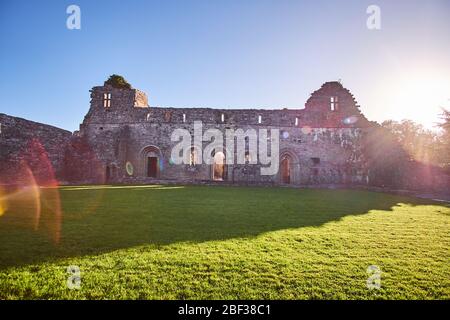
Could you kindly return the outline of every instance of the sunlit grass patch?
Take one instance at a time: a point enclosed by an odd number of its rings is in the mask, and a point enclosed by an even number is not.
[[[281,188],[259,188],[172,186],[69,186],[60,188],[56,196],[55,190],[40,189],[41,203],[38,227],[26,219],[36,219],[34,202],[15,197],[10,198],[0,219],[0,299],[30,298],[147,299],[207,299],[311,299],[387,299],[450,299],[450,208],[443,203],[379,193],[350,190],[305,190]],[[376,265],[381,271],[381,289],[367,289],[367,267]],[[80,290],[67,288],[67,266],[78,266],[81,272]],[[54,211],[51,205],[57,195],[61,202],[60,239],[54,242]]]

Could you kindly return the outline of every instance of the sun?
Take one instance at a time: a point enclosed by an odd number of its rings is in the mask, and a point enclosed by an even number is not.
[[[389,112],[394,120],[410,119],[423,125],[430,130],[435,126],[439,119],[439,115],[442,111],[441,108],[448,108],[450,101],[450,80],[439,74],[413,73],[404,76],[400,79],[394,82],[388,90],[388,96],[390,96],[388,104],[389,108]]]

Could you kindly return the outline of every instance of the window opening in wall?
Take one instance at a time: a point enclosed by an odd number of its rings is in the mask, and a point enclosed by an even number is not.
[[[197,165],[198,163],[198,154],[196,149],[194,148],[196,147],[191,147],[190,154],[190,165],[193,166]]]
[[[226,167],[225,162],[226,164],[225,158],[225,154],[222,152],[216,152],[213,159],[214,161],[212,171],[213,169],[213,180],[218,181],[222,181],[226,180]]]
[[[334,96],[330,97],[330,107],[331,111],[337,111],[338,109],[338,98],[337,96]]]
[[[103,105],[105,108],[109,108],[111,105],[111,93],[104,93],[103,104]]]
[[[249,151],[246,151],[245,154],[245,163],[248,164],[251,162],[251,157]]]

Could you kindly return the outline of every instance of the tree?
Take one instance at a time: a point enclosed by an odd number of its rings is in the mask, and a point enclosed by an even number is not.
[[[443,112],[440,116],[440,117],[444,122],[440,124],[439,123],[439,128],[440,127],[444,130],[446,134],[450,134],[450,111],[443,108],[442,107]]]
[[[442,167],[449,171],[450,171],[450,111],[443,108],[443,112],[440,118],[444,121],[441,123],[437,125],[443,130],[441,137],[441,147],[439,151],[440,157],[441,157]]]
[[[110,85],[115,88],[124,89],[130,89],[132,88],[130,84],[123,78],[125,77],[115,74],[114,74],[110,76],[107,81],[104,82],[105,85]]]
[[[436,132],[426,129],[420,124],[418,124],[410,120],[403,120],[400,122],[390,120],[382,122],[382,127],[386,129],[394,136],[396,140],[407,153],[410,160],[414,160],[426,164],[440,165],[440,135]]]
[[[404,173],[405,164],[411,161],[409,154],[404,149],[394,134],[385,127],[375,122],[368,130],[363,142],[363,148],[369,169],[369,180],[372,185],[380,186],[401,187],[404,179],[405,171]]]

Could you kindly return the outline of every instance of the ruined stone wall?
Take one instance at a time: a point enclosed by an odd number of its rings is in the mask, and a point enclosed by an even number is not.
[[[74,135],[63,151],[63,176],[65,181],[69,183],[84,184],[96,183],[101,184],[106,180],[103,162],[98,158],[96,153],[85,137],[81,137]]]
[[[95,87],[91,91],[91,106],[78,130],[73,135],[68,131],[23,119],[0,114],[0,184],[30,184],[51,185],[58,182],[79,183],[219,183],[276,185],[280,184],[301,185],[339,184],[376,186],[440,192],[449,192],[450,178],[439,169],[417,163],[404,162],[401,147],[387,139],[377,126],[367,120],[361,113],[353,95],[338,82],[327,82],[311,94],[303,109],[229,109],[149,107],[146,93],[135,89],[118,89],[108,85]],[[236,144],[234,151],[223,148],[227,159],[233,158],[235,164],[226,164],[224,181],[213,182],[213,164],[175,165],[171,159],[171,152],[176,142],[170,141],[173,130],[183,128],[194,134],[194,121],[202,121],[203,132],[209,129],[218,129],[225,135],[226,130],[254,130],[258,135],[259,129],[278,129],[280,133],[280,170],[273,176],[261,175],[261,164],[236,164]],[[158,158],[156,177],[148,177],[149,156]],[[289,172],[289,182],[283,175],[282,159],[290,159],[285,162]],[[210,142],[203,142],[203,148]]]
[[[291,158],[292,184],[334,183],[359,182],[364,182],[365,170],[359,143],[362,133],[361,129],[349,128],[327,128],[319,129],[315,128],[307,129],[287,127],[276,127],[281,132],[280,143],[280,158],[288,154]],[[128,124],[124,126],[117,124],[90,125],[84,130],[83,135],[93,145],[99,159],[107,166],[117,168],[117,183],[128,176],[125,169],[127,161],[133,165],[135,177],[146,178],[146,159],[143,153],[146,147],[153,146],[161,152],[159,179],[173,179],[181,181],[212,180],[211,166],[206,164],[192,166],[188,165],[175,165],[170,162],[172,149],[176,142],[172,142],[170,138],[173,131],[177,128],[183,128],[193,133],[194,129],[192,124],[187,124],[176,126],[169,124],[143,123],[139,124]],[[228,165],[228,182],[251,182],[280,183],[280,176],[260,176],[260,165],[235,165]],[[205,124],[203,130],[215,128],[223,132],[228,128],[236,128],[236,126]],[[249,125],[240,127],[245,131],[249,129],[255,129],[257,133],[259,128]],[[314,163],[313,158],[320,158],[320,163]],[[234,163],[236,163],[236,157],[237,147],[234,151]],[[227,157],[231,156],[229,151],[225,149]],[[209,143],[203,142],[203,149]],[[265,127],[270,130],[275,127]]]
[[[160,123],[178,124],[199,121],[206,123],[241,125],[250,125],[288,127],[341,128],[357,128],[366,127],[370,125],[366,118],[361,113],[352,94],[338,82],[327,82],[318,90],[313,93],[306,103],[304,109],[277,109],[273,110],[263,109],[223,109],[201,108],[173,108],[149,107],[147,97],[143,92],[136,89],[119,89],[108,86],[102,86],[94,87],[91,91],[91,107],[83,122],[82,126],[89,124],[101,124]],[[104,94],[111,94],[110,107],[104,107]],[[332,104],[330,100],[333,96],[336,100],[333,104],[334,110],[331,110]]]
[[[148,107],[148,99],[146,94],[140,90],[134,89],[135,91],[135,98],[134,107]]]
[[[63,173],[64,149],[72,137],[72,133],[68,131],[51,126],[3,114],[0,114],[0,184],[29,184],[33,179],[37,183],[42,185],[55,183],[55,181],[64,179]]]
[[[147,153],[151,151],[158,156],[159,163],[157,179],[173,180],[182,182],[197,181],[208,181],[212,179],[212,166],[207,164],[189,165],[175,165],[170,161],[172,148],[177,143],[170,140],[172,132],[179,127],[185,129],[193,134],[193,121],[202,121],[204,131],[211,128],[219,129],[223,134],[228,129],[258,130],[263,129],[280,129],[280,162],[283,157],[289,157],[290,184],[366,183],[367,175],[360,142],[365,127],[369,126],[367,119],[361,114],[352,95],[339,82],[325,83],[308,101],[305,109],[285,109],[271,110],[249,109],[173,108],[147,107],[136,108],[135,103],[136,91],[109,87],[95,87],[91,92],[91,107],[80,127],[80,135],[85,138],[92,147],[113,182],[151,181],[146,172]],[[274,176],[264,176],[260,174],[260,165],[234,165],[227,165],[226,181],[236,183],[259,183],[278,184],[283,182],[280,172]],[[105,93],[111,93],[111,105],[106,108],[103,99]],[[339,107],[332,110],[330,104],[330,96],[336,97]],[[133,173],[129,174],[126,169],[127,164],[133,168]],[[224,150],[228,157],[236,157],[228,150]],[[203,148],[209,143],[204,141]]]

